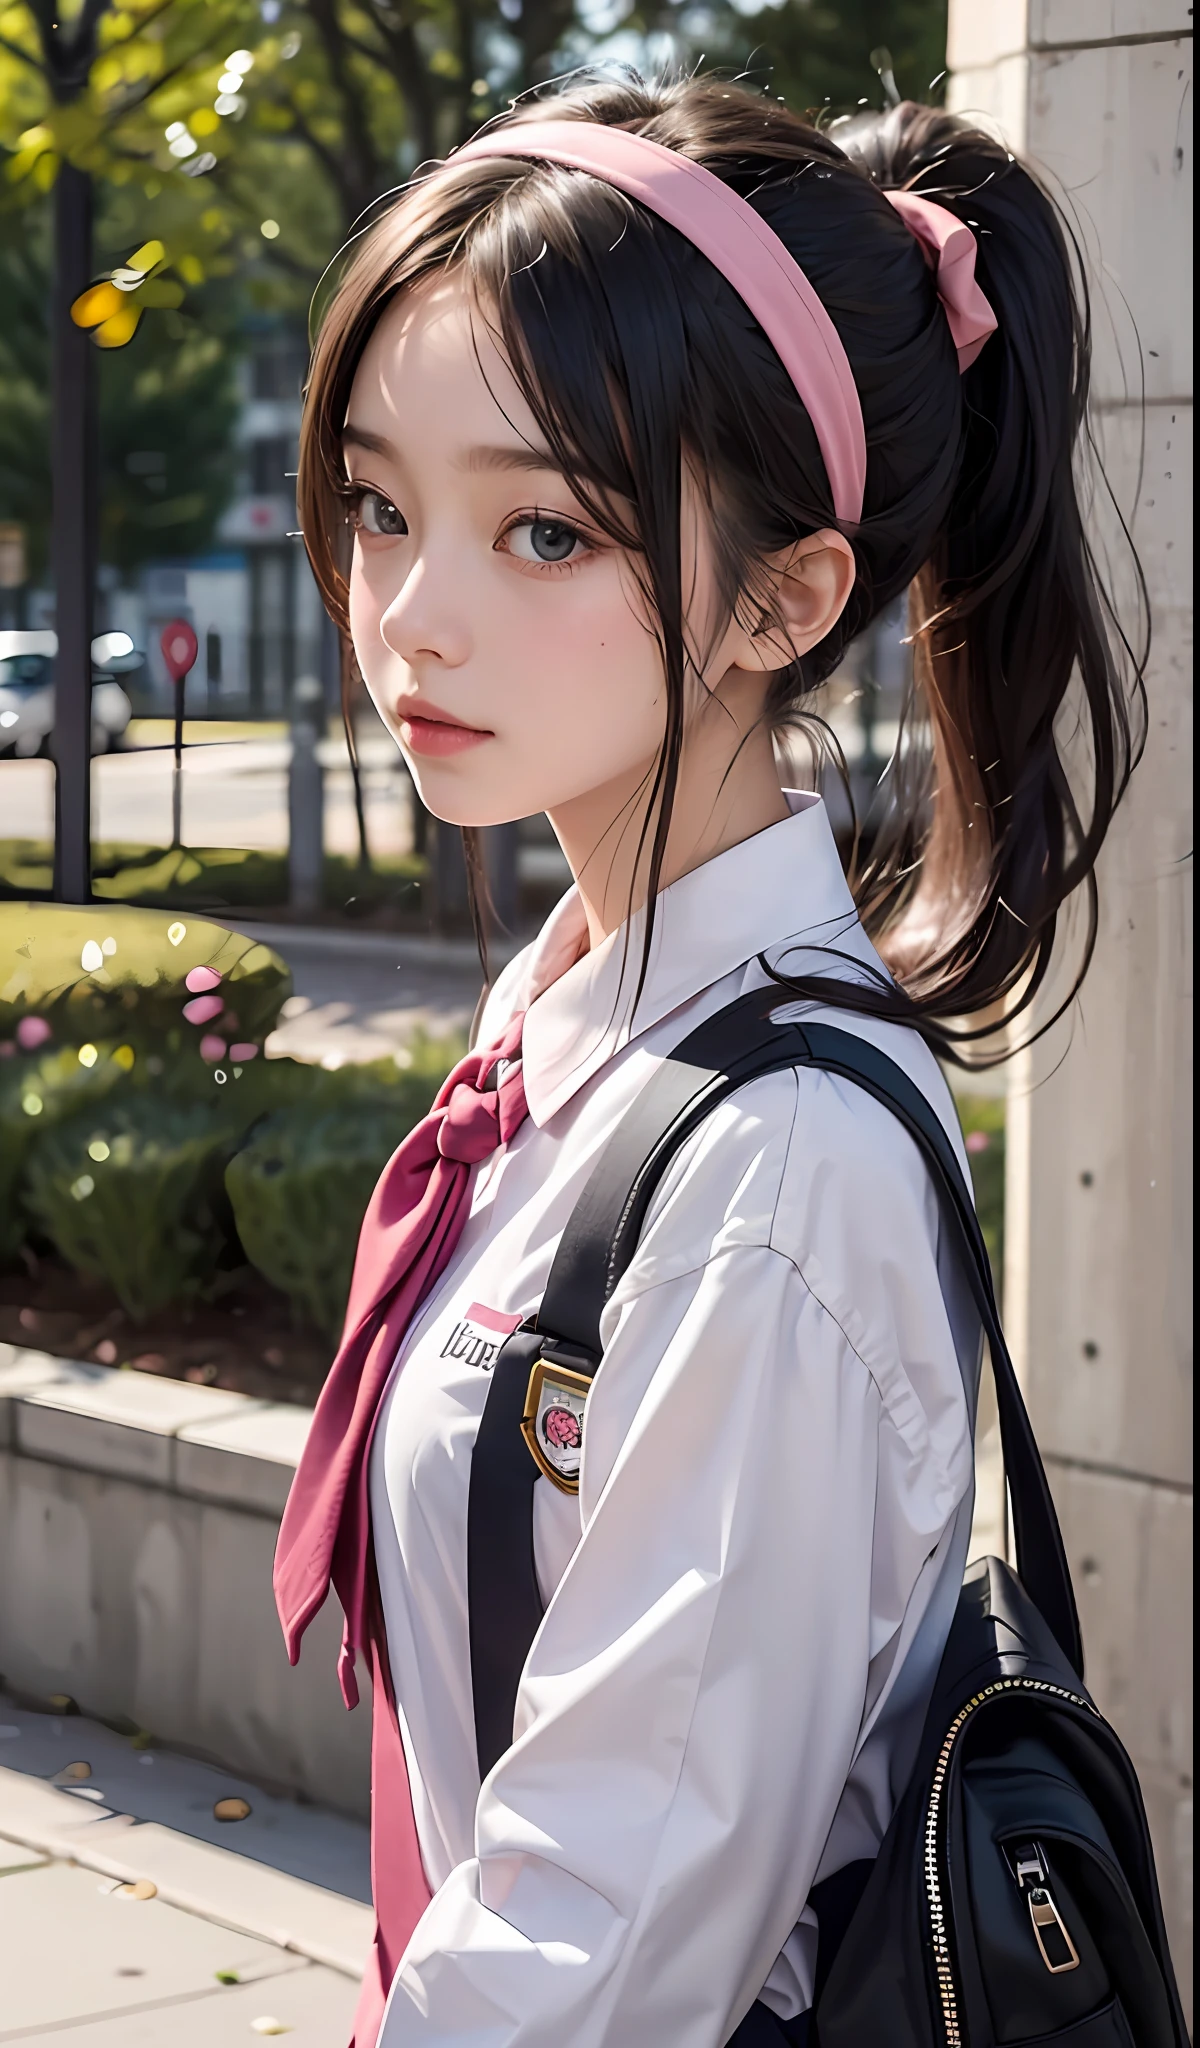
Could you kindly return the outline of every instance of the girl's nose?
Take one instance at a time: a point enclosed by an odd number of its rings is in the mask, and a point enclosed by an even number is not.
[[[414,560],[399,590],[382,615],[379,628],[385,645],[411,667],[419,667],[432,661],[450,669],[459,666],[469,657],[470,641],[461,576],[439,571],[426,556]]]

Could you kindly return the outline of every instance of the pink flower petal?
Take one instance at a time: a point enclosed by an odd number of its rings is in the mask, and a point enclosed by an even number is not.
[[[253,1043],[235,1043],[230,1048],[230,1059],[240,1064],[248,1062],[257,1056],[260,1047]]]
[[[185,984],[188,990],[194,994],[204,993],[218,987],[222,976],[209,966],[197,966],[187,973]]]
[[[51,1037],[51,1027],[43,1017],[32,1015],[20,1019],[17,1028],[17,1039],[23,1050],[33,1050]]]
[[[13,1056],[17,1050],[15,1041],[10,1039],[0,1040],[0,1058]]]
[[[224,1059],[226,1052],[226,1041],[218,1035],[212,1034],[206,1034],[200,1041],[199,1049],[201,1057],[207,1061],[214,1062]]]
[[[989,1134],[983,1131],[975,1130],[966,1135],[965,1144],[966,1149],[969,1154],[979,1154],[989,1149],[990,1139]]]
[[[214,1019],[222,1013],[224,1006],[223,997],[212,995],[202,995],[183,1005],[183,1015],[190,1023],[201,1025]]]

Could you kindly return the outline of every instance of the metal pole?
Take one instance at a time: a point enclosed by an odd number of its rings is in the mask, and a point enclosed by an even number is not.
[[[92,186],[87,174],[64,160],[55,185],[55,262],[52,295],[52,558],[56,597],[57,642],[54,750],[56,780],[54,894],[58,900],[85,903],[91,899],[91,674],[97,515],[95,366],[90,338],[71,321],[71,303],[92,281]]]
[[[298,678],[292,694],[292,753],[289,774],[289,866],[290,900],[293,908],[308,914],[318,911],[322,905],[324,862],[324,772],[317,750],[324,733],[324,694],[320,680],[311,675]]]
[[[182,847],[182,757],[186,680],[186,674],[174,678],[174,754],[172,804],[172,850]]]

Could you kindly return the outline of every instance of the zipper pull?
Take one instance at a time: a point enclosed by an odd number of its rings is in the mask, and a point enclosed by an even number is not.
[[[1014,1844],[1008,1854],[1019,1890],[1028,1902],[1033,1931],[1042,1960],[1050,1974],[1061,1974],[1079,1968],[1080,1958],[1050,1889],[1047,1860],[1040,1844],[1035,1841]]]

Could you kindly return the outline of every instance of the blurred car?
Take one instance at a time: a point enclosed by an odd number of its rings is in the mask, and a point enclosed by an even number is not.
[[[55,716],[55,663],[58,636],[52,631],[28,632],[8,631],[0,633],[0,755],[13,753],[22,758],[50,752]],[[130,723],[131,700],[119,678],[141,668],[142,660],[128,634],[112,632],[97,636],[92,643],[92,753],[102,753],[117,745]]]

